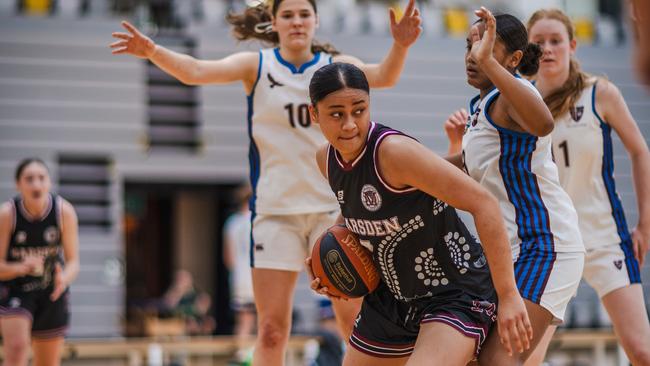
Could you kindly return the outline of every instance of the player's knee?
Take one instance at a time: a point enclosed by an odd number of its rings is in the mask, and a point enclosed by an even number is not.
[[[8,337],[4,339],[4,352],[8,360],[12,359],[15,360],[20,360],[25,359],[27,354],[29,350],[29,340],[21,337]]]
[[[277,322],[271,321],[263,321],[260,327],[258,336],[262,347],[267,348],[272,348],[281,347],[286,339],[288,334],[286,327],[281,324]]]

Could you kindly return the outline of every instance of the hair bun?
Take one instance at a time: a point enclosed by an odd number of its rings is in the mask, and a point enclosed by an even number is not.
[[[520,63],[519,68],[520,73],[527,76],[531,76],[536,74],[539,68],[539,62],[543,52],[540,46],[534,43],[528,43],[523,53],[522,59]]]

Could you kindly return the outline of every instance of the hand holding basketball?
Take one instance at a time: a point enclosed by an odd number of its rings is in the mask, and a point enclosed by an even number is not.
[[[155,42],[145,35],[132,25],[126,21],[122,21],[122,26],[130,33],[116,32],[112,33],[112,37],[120,39],[119,40],[111,44],[112,54],[130,54],[139,58],[149,59],[155,53],[156,47]]]
[[[378,286],[380,279],[373,262],[371,253],[361,245],[356,236],[343,225],[335,225],[326,230],[313,247],[312,254],[308,266],[316,279],[312,283],[312,288],[318,292],[326,295],[343,299],[361,297],[373,291]]]
[[[347,298],[342,298],[338,296],[334,295],[329,292],[327,287],[321,285],[321,280],[319,277],[315,277],[313,273],[312,266],[312,261],[311,256],[305,259],[306,270],[311,280],[310,284],[310,288],[316,292],[329,298],[340,299],[347,300]]]

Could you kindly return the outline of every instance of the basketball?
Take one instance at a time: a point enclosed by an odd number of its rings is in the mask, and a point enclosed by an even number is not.
[[[343,225],[336,225],[329,228],[318,240],[313,248],[311,257],[314,276],[320,278],[322,286],[326,286],[332,295],[344,298],[355,298],[364,296],[377,288],[380,280],[379,274],[372,260],[372,255],[369,250],[362,246],[356,236]]]

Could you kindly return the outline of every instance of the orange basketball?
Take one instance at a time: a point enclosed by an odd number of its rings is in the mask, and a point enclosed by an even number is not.
[[[373,262],[371,252],[361,245],[357,237],[343,225],[335,225],[326,230],[313,247],[311,258],[313,274],[320,279],[322,286],[326,286],[331,294],[345,298],[352,298],[361,297],[373,291],[379,284],[380,276]]]

